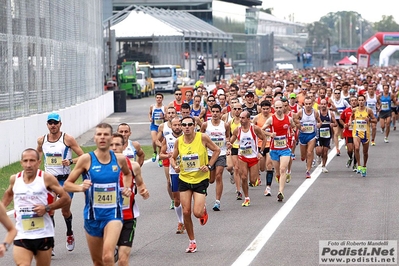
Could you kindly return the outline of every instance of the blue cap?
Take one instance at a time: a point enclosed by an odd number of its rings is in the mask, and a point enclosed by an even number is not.
[[[55,113],[50,113],[47,118],[47,121],[52,120],[59,121],[57,122],[61,121],[61,118],[59,114]]]

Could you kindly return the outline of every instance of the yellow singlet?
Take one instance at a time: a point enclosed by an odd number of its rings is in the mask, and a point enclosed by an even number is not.
[[[234,118],[231,121],[230,125],[231,133],[233,133],[236,128],[240,127],[240,123],[235,124],[237,123],[233,122],[235,121]],[[236,148],[237,150],[239,147],[239,143],[237,139],[232,145],[232,148]]]
[[[357,107],[354,113],[353,127],[352,134],[353,137],[359,137],[362,141],[363,143],[367,143],[367,142],[370,138],[370,125],[369,121],[364,120],[368,117],[368,113],[366,107],[363,111],[359,111]]]
[[[206,147],[202,144],[202,133],[196,131],[194,139],[191,143],[188,144],[184,142],[184,134],[178,138],[178,146],[180,157],[180,171],[179,178],[183,181],[190,184],[197,184],[206,179],[209,179],[209,171],[203,172],[199,170],[200,167],[208,164],[208,156]]]

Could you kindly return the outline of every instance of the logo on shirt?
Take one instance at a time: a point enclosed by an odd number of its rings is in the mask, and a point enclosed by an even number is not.
[[[117,172],[118,170],[118,166],[116,165],[112,165],[112,170],[113,172]]]

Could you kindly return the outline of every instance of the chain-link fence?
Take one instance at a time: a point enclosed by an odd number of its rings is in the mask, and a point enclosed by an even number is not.
[[[56,110],[74,105],[97,97],[103,93],[103,79],[102,75],[103,53],[102,8],[102,1],[91,0],[0,0],[0,63],[0,120],[14,119],[20,117]]]

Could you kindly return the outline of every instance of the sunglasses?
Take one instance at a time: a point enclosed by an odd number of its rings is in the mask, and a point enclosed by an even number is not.
[[[333,94],[338,94],[336,95],[340,94],[340,92],[336,92]]]
[[[46,122],[50,125],[58,125],[59,123],[59,121],[51,120],[50,120]]]
[[[190,122],[188,123],[181,123],[182,127],[190,126],[188,127],[190,127],[194,125],[194,123]]]
[[[175,95],[179,96],[183,95],[180,93],[175,93]]]
[[[215,102],[215,100],[208,100],[208,102]]]
[[[233,108],[233,110],[242,110],[242,108]]]

